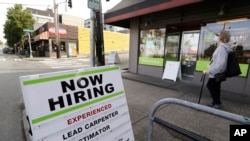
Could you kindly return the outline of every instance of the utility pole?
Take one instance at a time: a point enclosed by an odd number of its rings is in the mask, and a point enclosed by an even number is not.
[[[105,64],[104,44],[103,37],[103,26],[102,11],[102,7],[101,0],[88,0],[88,6],[92,11],[93,9],[94,14],[96,19],[92,30],[91,28],[91,32],[94,32],[94,34],[92,33],[91,35],[91,39],[95,39],[95,44],[97,60],[97,66],[104,66]],[[91,44],[92,55],[94,55],[93,50],[94,52],[94,43]]]
[[[54,1],[54,18],[55,30],[56,44],[56,55],[58,59],[61,58],[60,51],[60,45],[59,38],[59,34],[58,27],[59,29],[58,20],[58,3],[57,5],[55,0]]]
[[[96,19],[97,17],[96,24],[96,30],[97,28],[96,35],[96,53],[98,60],[97,66],[104,66],[105,64],[105,57],[104,48],[103,33],[103,23],[101,7],[101,1],[100,3],[100,11],[96,12]]]
[[[91,58],[90,65],[93,67],[95,67],[95,28],[96,18],[95,13],[91,8],[90,10],[90,60]]]

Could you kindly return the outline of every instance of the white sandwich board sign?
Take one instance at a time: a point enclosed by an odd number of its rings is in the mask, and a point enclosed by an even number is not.
[[[111,51],[108,58],[108,64],[116,64],[120,63],[120,60],[117,52],[115,51]]]
[[[167,79],[171,80],[176,81],[176,80],[178,76],[181,80],[181,75],[180,62],[174,61],[166,61],[165,67],[162,79]]]
[[[114,141],[125,140],[133,141],[134,138],[127,103],[122,81],[121,74],[119,67],[113,66],[106,66],[104,67],[100,67],[76,70],[65,71],[25,76],[21,76],[20,79],[26,112],[28,117],[32,134],[30,135],[31,141],[93,141],[91,140],[99,141],[110,140]]]

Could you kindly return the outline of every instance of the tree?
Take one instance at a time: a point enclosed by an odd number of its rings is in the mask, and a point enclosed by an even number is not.
[[[216,44],[212,44],[206,49],[205,49],[204,53],[204,57],[208,57],[210,60],[212,57],[213,53],[215,50],[217,46]]]
[[[17,43],[21,43],[23,45],[25,32],[24,33],[23,29],[33,29],[34,20],[30,11],[26,9],[24,11],[22,5],[18,4],[15,4],[14,7],[8,8],[7,11],[7,16],[6,14],[7,19],[4,25],[4,37],[7,41],[7,44],[12,47]]]
[[[3,45],[3,41],[0,40],[0,45]]]

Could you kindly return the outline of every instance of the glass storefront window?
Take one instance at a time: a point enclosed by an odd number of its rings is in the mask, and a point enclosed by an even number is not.
[[[250,41],[249,43],[250,37],[250,20],[240,21],[230,21],[230,20],[226,22],[216,23],[207,24],[206,26],[201,27],[201,36],[199,44],[198,57],[196,68],[197,71],[202,71],[207,70],[212,55],[217,46],[217,44],[215,40],[216,36],[215,33],[217,33],[224,29],[229,30],[231,34],[231,38],[230,43],[233,47],[234,52],[235,52],[241,67],[242,74],[240,75],[245,77],[247,76],[248,68],[250,61]]]
[[[155,66],[163,66],[164,49],[165,39],[165,28],[159,28],[159,29],[141,30],[140,37],[140,51],[139,60],[139,64]]]
[[[188,32],[183,32],[182,38],[181,53],[181,71],[183,76],[189,77],[193,77],[193,73],[195,69],[196,65],[197,57],[198,44],[199,40],[199,35],[200,35],[199,31],[186,31]]]
[[[168,61],[177,61],[178,59],[179,45],[180,37],[179,33],[174,33],[176,34],[169,34],[166,39],[165,55],[165,62]]]

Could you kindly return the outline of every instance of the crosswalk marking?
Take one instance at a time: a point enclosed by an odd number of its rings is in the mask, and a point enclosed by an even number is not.
[[[15,57],[14,61],[22,61],[22,59],[18,58],[17,60]]]
[[[16,61],[22,61],[22,59],[18,58],[16,58],[12,60]],[[0,58],[0,61],[5,62],[3,61],[7,61],[8,60],[4,58]]]
[[[87,63],[89,62],[85,62],[89,60],[87,60],[83,61],[82,59],[80,60],[54,60],[38,61],[48,66],[53,69],[66,68],[79,68],[88,67],[91,65]]]
[[[90,59],[82,58],[77,58],[79,59],[75,59],[73,60],[84,61],[85,62],[86,61],[90,61]]]
[[[50,67],[54,69],[63,68],[71,68],[69,67],[73,68],[77,68],[88,67],[91,65],[82,65],[72,66],[68,66],[70,65],[66,66],[65,65],[63,66],[52,66]]]

